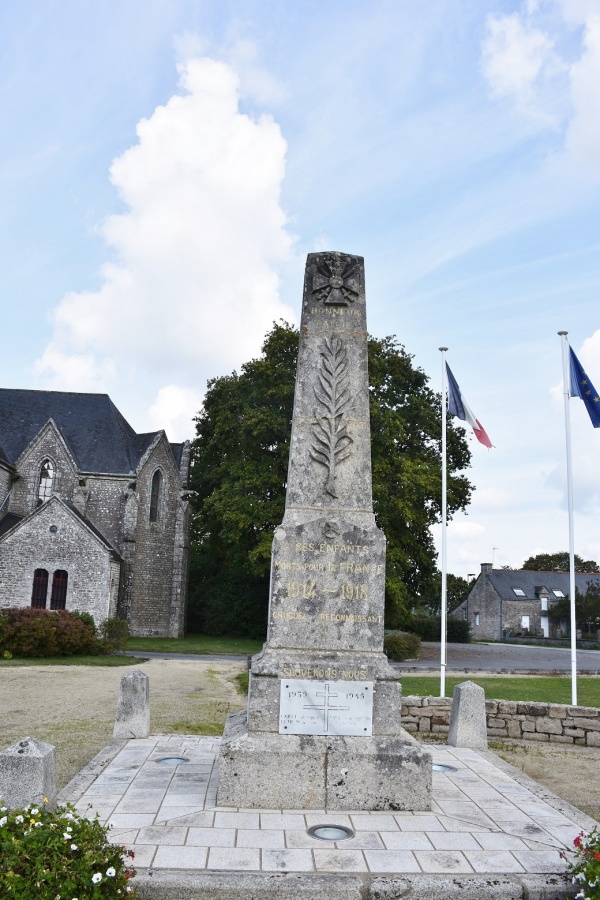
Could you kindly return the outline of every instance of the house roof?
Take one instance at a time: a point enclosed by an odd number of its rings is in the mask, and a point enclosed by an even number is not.
[[[52,419],[72,454],[80,471],[100,473],[131,474],[135,472],[140,460],[159,432],[137,434],[121,414],[106,394],[0,389],[0,455],[11,464],[15,462],[47,422]],[[181,459],[183,444],[170,444],[177,466]]]
[[[0,518],[0,537],[12,528],[19,522],[22,520],[23,516],[13,513],[8,513]]]
[[[65,501],[54,494],[48,501],[36,507],[34,511],[27,516],[21,516],[10,513],[0,520],[0,539],[11,530],[26,526],[35,518],[45,515],[56,506],[65,509],[99,540],[108,552],[118,561],[122,561],[121,555],[112,542],[86,517],[79,510],[73,503]]]
[[[539,596],[535,589],[546,588],[551,597],[555,597],[552,591],[561,591],[564,596],[569,595],[569,572],[532,571],[524,570],[502,570],[492,570],[487,576],[500,597],[507,600],[521,600],[526,599],[537,600]],[[590,582],[600,581],[600,574],[589,573],[575,574],[576,588],[584,594]],[[514,588],[524,591],[524,596],[515,595]]]

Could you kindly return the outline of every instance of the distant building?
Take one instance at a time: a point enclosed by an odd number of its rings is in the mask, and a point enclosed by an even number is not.
[[[568,620],[556,624],[549,616],[549,611],[553,604],[569,594],[569,572],[559,572],[493,569],[491,563],[481,563],[481,572],[471,589],[466,600],[452,612],[453,617],[467,619],[471,626],[471,636],[477,640],[503,640],[510,636],[529,635],[536,637],[558,637],[558,631],[567,632],[569,628]],[[589,584],[600,579],[598,574],[589,573],[575,575],[577,589],[582,593],[586,592]]]
[[[188,562],[188,504],[185,491],[189,476],[190,443],[169,444],[164,431],[137,435],[106,395],[0,389],[0,607],[30,607],[87,611],[99,622],[116,614],[128,621],[133,635],[179,636],[183,634]]]

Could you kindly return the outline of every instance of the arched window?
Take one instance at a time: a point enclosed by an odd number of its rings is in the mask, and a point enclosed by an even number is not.
[[[38,494],[38,498],[40,503],[47,501],[52,496],[55,473],[53,463],[47,458],[42,464],[40,474]]]
[[[159,517],[159,508],[161,488],[162,478],[161,470],[156,470],[152,478],[150,502],[149,521],[152,522],[157,522]]]
[[[66,570],[55,570],[53,577],[50,606],[51,610],[58,610],[65,609],[66,605],[66,600],[68,580],[68,574]]]
[[[36,569],[34,573],[33,585],[31,601],[32,608],[45,609],[46,607],[47,594],[48,586],[48,571],[44,569]]]

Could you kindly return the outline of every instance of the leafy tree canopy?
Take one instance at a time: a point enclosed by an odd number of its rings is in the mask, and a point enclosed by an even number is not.
[[[470,582],[466,579],[448,572],[446,579],[447,612],[451,612],[459,606],[466,598],[471,587],[474,582]],[[422,605],[423,611],[432,616],[441,616],[441,572],[437,570],[432,580],[433,591],[429,597]]]
[[[594,580],[589,583],[584,595],[576,587],[575,604],[576,627],[582,631],[594,633],[600,628],[600,580]],[[565,620],[570,623],[570,600],[569,595],[550,605],[549,616],[556,621]]]
[[[191,487],[195,491],[190,582],[190,628],[214,634],[240,634],[263,637],[266,630],[272,533],[283,518],[299,334],[296,328],[280,322],[266,335],[261,357],[242,365],[241,372],[210,380],[202,409],[196,418]],[[412,365],[412,357],[392,337],[368,340],[374,505],[377,519],[387,538],[386,623],[390,627],[400,627],[409,615],[410,606],[432,593],[437,560],[429,526],[440,520],[441,494],[441,424],[440,397],[429,388],[426,374]],[[473,487],[461,472],[470,465],[470,451],[462,429],[456,429],[450,419],[447,436],[448,510],[450,515],[468,505]]]
[[[537,571],[569,571],[569,551],[564,551],[551,554],[545,553],[536,555],[529,558],[522,565],[522,570]],[[574,555],[575,571],[579,573],[600,573],[600,569],[597,563],[593,560],[584,560],[576,554]]]

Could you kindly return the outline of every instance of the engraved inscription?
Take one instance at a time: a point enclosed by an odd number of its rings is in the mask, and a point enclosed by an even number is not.
[[[280,718],[279,733],[286,734],[372,735],[373,682],[325,681],[314,681],[299,679],[282,679],[280,683]]]
[[[359,297],[358,284],[358,270],[357,261],[351,258],[344,258],[337,254],[333,256],[318,256],[312,292],[316,300],[323,301],[325,305],[347,307],[349,303],[353,303]]]
[[[350,407],[349,379],[347,373],[348,366],[346,349],[341,339],[334,337],[330,340],[325,339],[321,355],[321,369],[319,373],[319,386],[314,388],[315,396],[323,408],[322,411],[315,410],[315,421],[312,428],[313,443],[310,448],[310,455],[312,459],[325,467],[327,471],[325,490],[331,497],[338,498],[335,489],[336,466],[350,456],[350,446],[353,441],[342,418]]]

